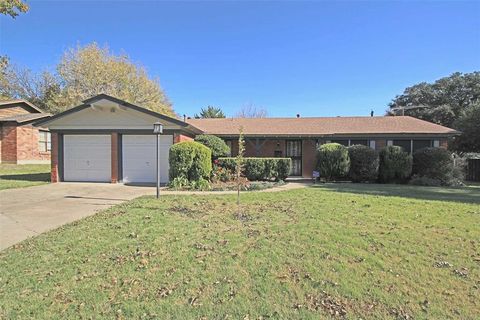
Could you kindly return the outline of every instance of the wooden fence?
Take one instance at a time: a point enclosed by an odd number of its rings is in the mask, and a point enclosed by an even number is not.
[[[466,180],[471,181],[480,181],[480,159],[468,159],[467,165],[467,169]]]

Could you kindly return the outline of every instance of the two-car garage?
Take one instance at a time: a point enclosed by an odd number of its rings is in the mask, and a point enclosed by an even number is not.
[[[188,123],[101,93],[100,95],[84,100],[82,104],[47,119],[39,124],[50,129],[52,136],[52,160],[51,181],[90,182],[155,183],[157,178],[156,170],[157,152],[157,136],[154,132],[154,128],[160,124],[163,129],[159,137],[159,143],[160,183],[167,183],[169,179],[169,150],[173,143],[190,140],[202,131]]]
[[[83,134],[63,135],[63,157],[64,161],[63,170],[64,181],[110,182],[112,169],[112,154],[111,135]],[[118,151],[118,158],[120,175],[120,179],[125,183],[154,183],[156,180],[156,136],[147,134],[139,135],[124,134],[119,136],[119,142],[121,146]],[[160,135],[160,165],[161,183],[168,183],[168,174],[169,166],[168,159],[169,149],[173,142],[173,135]]]

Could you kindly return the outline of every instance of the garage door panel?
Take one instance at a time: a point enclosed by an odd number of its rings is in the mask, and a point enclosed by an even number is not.
[[[156,183],[156,136],[152,135],[122,135],[122,157],[123,181],[127,183]],[[162,135],[160,138],[160,165],[161,183],[168,183],[168,177],[169,165],[168,160],[169,149],[173,142],[173,136],[169,135]]]
[[[103,182],[109,182],[111,178],[111,139],[110,135],[64,135],[64,181],[80,181]]]

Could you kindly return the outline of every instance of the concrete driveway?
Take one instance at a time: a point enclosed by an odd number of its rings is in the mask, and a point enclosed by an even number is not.
[[[30,237],[58,227],[93,214],[98,211],[119,203],[144,195],[155,195],[155,187],[126,186],[121,184],[91,183],[57,183],[32,187],[4,190],[0,191],[0,251]]]

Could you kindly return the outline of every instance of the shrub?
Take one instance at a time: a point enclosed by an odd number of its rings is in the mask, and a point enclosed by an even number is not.
[[[291,169],[291,158],[256,158],[252,157],[250,158],[244,158],[244,174],[247,179],[251,181],[262,180],[274,180],[276,181],[285,180],[288,176]],[[235,169],[235,158],[219,158],[216,163],[219,166],[233,172]]]
[[[169,158],[170,170],[169,172],[170,180],[173,180],[178,177],[182,177],[186,179],[190,182],[209,178],[212,169],[211,158],[211,152],[209,148],[199,143],[190,141],[174,144],[170,149]]]
[[[462,184],[463,174],[461,165],[456,166],[452,154],[448,151],[442,148],[428,147],[416,151],[413,156],[413,173],[416,175],[417,179],[416,183],[418,184],[422,181],[427,181],[427,179],[437,180],[439,184],[443,186],[460,185]],[[423,185],[430,185],[432,184],[426,183]]]
[[[218,160],[215,160],[213,168],[211,177],[211,181],[215,183],[220,182],[226,182],[233,181],[234,179],[234,175],[232,171],[232,170],[222,167],[218,165]]]
[[[320,173],[321,177],[325,177],[327,181],[336,178],[344,177],[348,173],[350,162],[347,148],[341,144],[335,143],[328,143],[320,146],[317,150],[317,161],[316,168]]]
[[[379,180],[384,183],[393,182],[404,182],[410,177],[412,170],[412,157],[399,146],[388,146],[381,150],[379,157]]]
[[[354,182],[358,182],[373,181],[377,179],[378,175],[379,160],[378,153],[373,149],[369,147],[362,145],[353,145],[348,148],[348,152],[350,160],[350,167],[348,175],[350,179]]]
[[[249,158],[245,163],[244,171],[245,175],[249,181],[254,181],[263,180],[267,179],[265,169],[265,161],[260,158]]]
[[[283,181],[287,178],[290,173],[291,169],[291,159],[289,158],[279,158],[275,160],[277,160],[276,173],[275,180],[278,181],[283,180]]]
[[[176,190],[181,190],[185,188],[190,186],[190,182],[184,177],[177,177],[172,180],[168,183],[169,188]]]
[[[219,157],[224,157],[230,154],[230,149],[226,143],[220,138],[216,136],[212,135],[208,135],[204,134],[205,135],[199,135],[195,137],[195,141],[200,143],[211,149],[213,159],[214,158],[215,159]]]
[[[191,188],[196,190],[207,191],[205,190],[210,190],[211,188],[209,181],[203,178],[198,179],[200,180],[192,181],[191,184]]]

